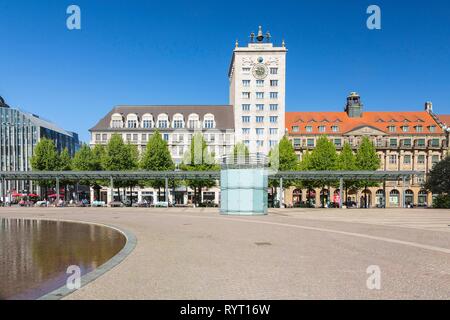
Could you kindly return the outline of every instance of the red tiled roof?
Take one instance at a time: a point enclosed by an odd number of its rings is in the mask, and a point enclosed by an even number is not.
[[[388,126],[396,126],[395,134],[412,134],[416,133],[429,134],[442,134],[443,131],[429,113],[423,111],[421,112],[364,112],[360,118],[350,118],[346,112],[286,112],[286,124],[289,134],[334,134],[331,127],[335,125],[339,127],[338,133],[342,134],[364,126],[369,126],[389,134]],[[410,127],[408,132],[403,132],[401,127],[406,125]],[[422,132],[416,132],[415,126],[422,125]],[[293,132],[292,126],[299,126],[299,132]],[[428,126],[435,126],[435,132],[431,133]],[[312,132],[306,132],[306,126],[312,126]],[[319,132],[319,126],[325,126],[325,132]]]
[[[448,115],[437,115],[437,116],[441,122],[442,122],[449,127],[450,127],[450,114]]]

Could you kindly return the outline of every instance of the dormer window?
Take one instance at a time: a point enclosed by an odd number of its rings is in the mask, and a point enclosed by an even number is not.
[[[295,132],[299,132],[299,126],[292,126],[292,131]]]
[[[334,125],[334,126],[331,127],[333,133],[334,132],[339,132],[339,127]]]
[[[409,126],[402,126],[402,131],[404,132],[408,132],[409,130]]]
[[[394,133],[392,132],[396,132],[396,127],[393,125],[389,126],[388,127],[389,132]]]
[[[420,125],[418,125],[415,127],[416,131],[417,132],[423,132],[423,127]]]
[[[204,117],[203,124],[203,128],[208,129],[216,128],[215,127],[214,115],[210,114],[206,114]]]
[[[429,131],[431,132],[435,132],[436,130],[436,126],[432,125],[430,126],[429,127]]]
[[[325,128],[326,130],[325,126],[322,125],[318,127],[320,133],[321,132],[325,132]]]
[[[127,128],[137,128],[137,120],[128,120],[127,123]]]

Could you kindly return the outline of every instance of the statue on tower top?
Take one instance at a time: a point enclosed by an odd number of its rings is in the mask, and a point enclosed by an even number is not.
[[[250,37],[250,42],[253,43],[255,42],[255,37],[258,43],[259,42],[263,42],[265,38],[266,42],[270,42],[271,36],[271,34],[267,31],[265,35],[264,34],[262,30],[262,26],[259,26],[258,28],[258,32],[256,37],[254,32],[251,32]]]

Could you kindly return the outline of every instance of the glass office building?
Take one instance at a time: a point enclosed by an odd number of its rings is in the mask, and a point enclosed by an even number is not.
[[[33,154],[34,148],[41,138],[48,138],[54,140],[59,153],[66,148],[67,148],[72,156],[79,147],[79,139],[76,133],[67,131],[46,120],[43,119],[36,115],[12,108],[11,109],[0,96],[0,171],[27,171],[31,170],[31,165],[30,160]],[[37,187],[30,181],[6,181],[6,194],[14,192],[24,193],[27,192],[37,192]],[[5,186],[0,185],[1,195]]]

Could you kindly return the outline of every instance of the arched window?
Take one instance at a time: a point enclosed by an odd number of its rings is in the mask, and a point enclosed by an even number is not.
[[[394,189],[392,191],[391,189],[389,196],[389,200],[390,206],[399,206],[399,196],[400,194],[398,190]]]
[[[136,114],[132,113],[127,115],[127,120],[126,125],[127,123],[127,128],[137,128],[138,126],[138,116]]]
[[[425,206],[427,205],[427,201],[428,193],[426,190],[420,190],[418,194],[418,206]]]
[[[123,126],[123,119],[122,115],[118,113],[114,113],[111,117],[110,127],[113,128],[122,128]]]
[[[162,129],[170,127],[169,126],[169,118],[167,114],[159,114],[157,120],[157,127]]]
[[[142,116],[141,127],[144,128],[152,128],[154,124],[153,123],[153,116],[151,114],[147,113]]]
[[[190,114],[188,118],[188,128],[190,129],[194,129],[199,128],[199,115],[197,114]]]
[[[182,114],[178,113],[174,115],[172,121],[172,128],[177,129],[184,128],[184,118]]]
[[[215,128],[215,119],[213,114],[206,114],[203,119],[203,128],[208,129],[210,129]]]

